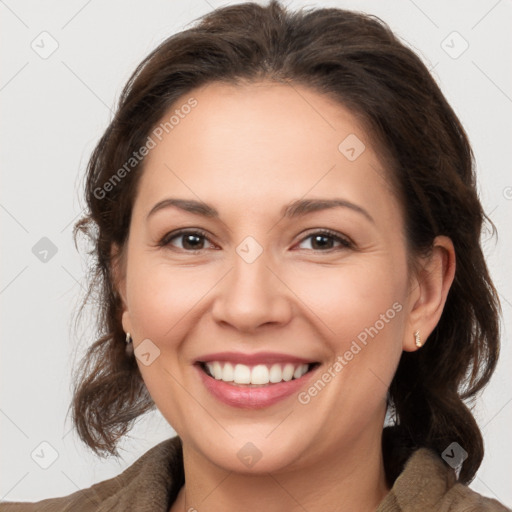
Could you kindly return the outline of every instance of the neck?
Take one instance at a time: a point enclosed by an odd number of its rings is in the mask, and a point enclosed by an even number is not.
[[[206,512],[220,511],[231,512],[240,510],[278,512],[285,510],[292,512],[316,512],[335,509],[340,512],[357,510],[362,512],[375,510],[389,490],[386,483],[381,446],[381,435],[374,435],[363,443],[359,437],[356,445],[333,451],[317,459],[316,463],[295,471],[283,471],[258,475],[246,475],[223,470],[192,450],[184,442],[183,449],[186,484],[182,488],[169,512],[195,511]]]

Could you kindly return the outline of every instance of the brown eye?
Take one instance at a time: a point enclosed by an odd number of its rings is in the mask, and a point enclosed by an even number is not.
[[[304,238],[301,242],[302,243],[307,240],[311,240],[310,245],[312,250],[323,252],[337,248],[333,244],[338,243],[338,248],[350,248],[353,244],[347,239],[334,232],[328,231],[320,231],[311,234]]]
[[[187,231],[183,231],[167,234],[159,243],[160,246],[172,246],[184,251],[191,252],[202,250],[204,249],[204,242],[209,239],[203,231],[191,230]],[[181,241],[180,246],[176,247],[174,243],[171,243],[175,240]]]

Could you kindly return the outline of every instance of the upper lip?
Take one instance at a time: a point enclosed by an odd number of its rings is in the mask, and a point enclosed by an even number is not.
[[[302,364],[316,362],[311,359],[307,359],[288,354],[273,352],[261,352],[249,354],[238,352],[218,352],[214,353],[206,354],[197,358],[197,362],[204,363],[214,361],[222,361],[250,365],[280,363],[291,363]]]

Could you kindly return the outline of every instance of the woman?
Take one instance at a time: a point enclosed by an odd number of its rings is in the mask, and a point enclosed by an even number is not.
[[[502,505],[467,488],[483,458],[482,435],[464,400],[474,397],[491,378],[499,352],[499,302],[478,242],[485,215],[476,193],[471,149],[462,126],[422,62],[377,19],[333,8],[289,13],[275,1],[265,7],[247,3],[219,9],[204,17],[197,26],[167,39],[141,63],[124,89],[116,115],[90,158],[86,191],[90,214],[75,226],[94,240],[97,265],[90,289],[100,291],[102,337],[88,351],[75,391],[72,415],[81,439],[99,454],[117,454],[116,444],[137,417],[156,406],[179,435],[151,449],[119,476],[65,497],[30,504],[3,503],[0,511],[88,510],[187,511],[275,510],[340,511],[508,510]]]

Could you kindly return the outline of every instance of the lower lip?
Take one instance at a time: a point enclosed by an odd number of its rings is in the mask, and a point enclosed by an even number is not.
[[[200,366],[195,365],[205,386],[212,395],[225,404],[235,407],[249,409],[258,409],[270,406],[298,392],[305,384],[310,379],[312,374],[316,372],[317,368],[315,368],[299,378],[288,381],[257,387],[239,386],[215,379],[204,372]]]

